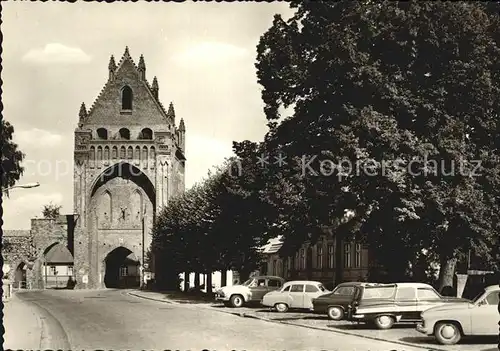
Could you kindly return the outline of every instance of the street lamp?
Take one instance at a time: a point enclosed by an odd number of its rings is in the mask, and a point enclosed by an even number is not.
[[[38,182],[34,182],[36,183],[30,183],[20,184],[9,187],[2,190],[3,192],[6,191],[16,188],[25,188],[23,189],[38,187],[40,186],[40,183]]]

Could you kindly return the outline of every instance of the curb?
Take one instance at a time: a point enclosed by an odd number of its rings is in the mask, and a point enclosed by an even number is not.
[[[280,324],[284,324],[309,329],[325,331],[346,335],[359,337],[361,338],[378,341],[396,344],[418,348],[429,351],[449,351],[449,350],[426,346],[421,346],[397,340],[388,340],[377,337],[356,334],[356,333],[339,330],[335,328],[329,328],[297,324],[292,322],[272,320],[268,318],[256,316],[256,315],[243,312],[232,312],[215,309],[211,307],[202,306],[198,305],[198,307],[216,312],[228,314],[244,318],[248,318],[260,320],[271,323]],[[161,300],[159,299],[147,297],[130,292],[127,294],[140,298],[173,304],[186,306],[186,304],[182,304],[166,299]],[[189,305],[190,307],[197,305]]]
[[[161,299],[150,297],[149,297],[135,293],[136,292],[127,292],[127,294],[132,296],[136,297],[153,301],[162,302],[170,304],[181,305],[181,304],[171,300],[165,299],[167,298]]]

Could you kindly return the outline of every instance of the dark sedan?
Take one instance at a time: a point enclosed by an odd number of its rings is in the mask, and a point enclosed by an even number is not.
[[[330,319],[338,321],[344,319],[347,315],[353,301],[356,290],[360,287],[370,283],[358,282],[348,282],[337,285],[332,292],[321,296],[312,300],[314,311],[316,313],[327,314]]]

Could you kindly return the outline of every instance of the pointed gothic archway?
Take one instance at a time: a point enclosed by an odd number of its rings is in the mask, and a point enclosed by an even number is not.
[[[120,161],[110,166],[101,173],[92,184],[90,195],[92,197],[96,194],[97,190],[107,183],[109,181],[115,178],[119,177],[134,183],[139,187],[142,188],[155,208],[156,204],[155,188],[149,177],[137,167],[127,162]]]
[[[104,278],[104,284],[106,288],[138,288],[140,284],[139,261],[132,251],[122,246],[120,246],[109,252],[104,260],[105,271]]]
[[[26,269],[27,271],[27,266],[25,262],[21,262],[15,269],[14,276],[14,288],[24,289],[27,288],[27,276]]]

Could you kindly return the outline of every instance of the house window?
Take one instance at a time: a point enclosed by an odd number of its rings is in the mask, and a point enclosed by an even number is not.
[[[48,271],[50,271],[50,275],[57,275],[57,271],[56,266],[50,266],[50,270]]]
[[[132,101],[133,97],[132,90],[129,86],[125,86],[122,90],[122,110],[132,110]]]
[[[322,269],[323,267],[323,246],[318,245],[317,248],[317,260],[316,265],[318,269]]]
[[[356,243],[355,248],[355,267],[359,268],[360,266],[361,268],[361,250],[362,246],[360,243]]]
[[[345,245],[344,243],[344,268],[350,268],[351,266],[351,245],[350,243],[346,243]]]
[[[127,266],[124,266],[120,267],[120,276],[124,277],[127,276],[128,276],[128,268]]]
[[[300,270],[304,270],[306,266],[306,263],[305,250],[303,247],[300,251]]]
[[[74,275],[73,274],[73,268],[72,266],[68,266],[67,271],[69,273],[66,273],[70,276]]]
[[[333,269],[334,267],[334,247],[332,244],[328,244],[327,248],[328,252],[328,268]]]

